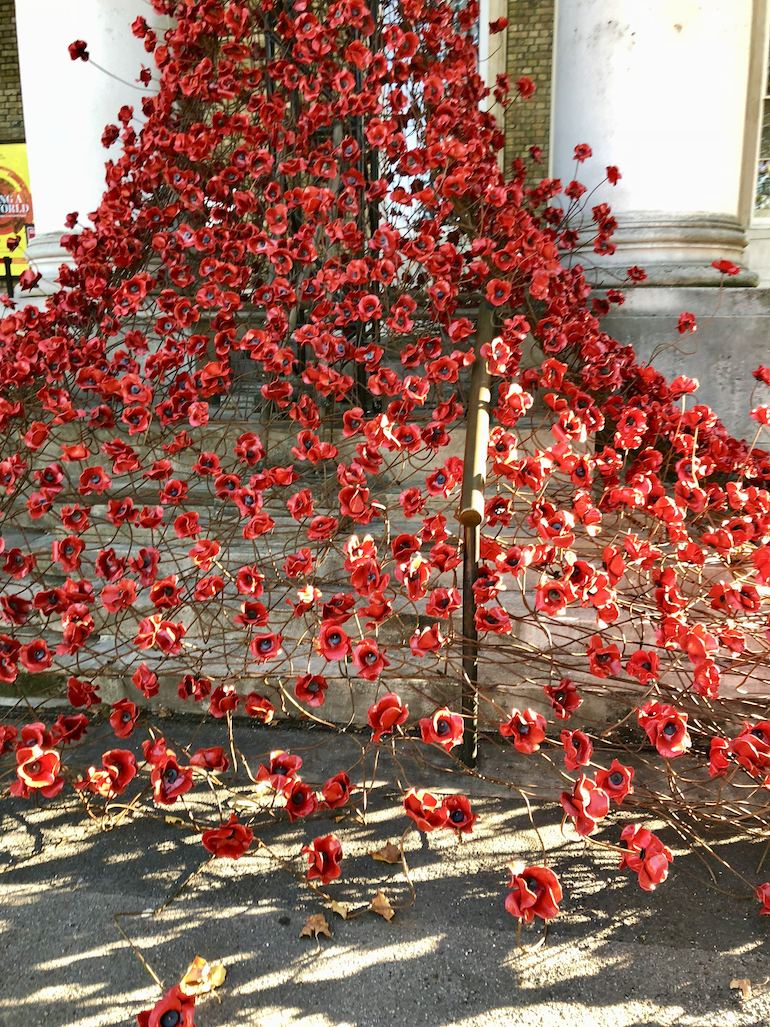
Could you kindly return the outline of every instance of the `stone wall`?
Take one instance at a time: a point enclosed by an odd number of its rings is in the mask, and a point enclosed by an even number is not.
[[[21,94],[14,0],[0,0],[0,142],[23,142],[25,137]]]
[[[508,0],[507,69],[513,86],[521,76],[529,76],[535,83],[538,91],[527,101],[515,100],[506,116],[506,168],[518,156],[526,157],[530,146],[537,145],[543,149],[542,165],[533,172],[532,179],[536,181],[545,176],[548,168],[551,107],[551,87],[554,34],[554,0]]]

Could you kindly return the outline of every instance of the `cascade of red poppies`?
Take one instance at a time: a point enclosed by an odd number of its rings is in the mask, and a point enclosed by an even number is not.
[[[480,349],[495,387],[476,603],[481,724],[495,740],[533,760],[555,752],[564,810],[582,837],[599,831],[614,802],[698,825],[713,821],[760,834],[770,767],[770,721],[765,719],[770,571],[770,454],[731,438],[687,378],[669,382],[602,331],[602,320],[622,292],[592,298],[580,263],[613,248],[614,219],[605,204],[585,210],[582,185],[548,180],[527,188],[527,165],[517,159],[508,177],[497,166],[504,135],[489,112],[473,39],[479,5],[411,0],[396,4],[153,0],[155,12],[175,19],[162,41],[142,16],[132,26],[154,60],[158,90],[104,129],[104,145],[122,142],[91,225],[72,214],[64,242],[72,258],[44,310],[11,303],[0,325],[2,552],[0,678],[13,694],[33,694],[40,681],[64,681],[70,704],[88,711],[0,727],[16,797],[54,797],[69,781],[92,809],[150,780],[153,802],[170,806],[203,779],[222,789],[226,745],[180,754],[155,733],[137,751],[111,747],[90,770],[66,756],[109,700],[111,731],[125,740],[172,696],[229,724],[238,710],[269,725],[279,711],[325,723],[369,722],[373,745],[454,751],[462,737],[458,502],[469,378],[480,302],[494,309],[494,338]],[[291,821],[348,804],[354,784],[343,770],[317,789],[301,779],[299,758],[275,749],[256,779]],[[526,921],[553,916],[562,892],[550,871],[516,865],[507,908]],[[403,807],[419,828],[471,833],[475,817],[465,796],[440,797],[412,787]],[[637,824],[621,859],[648,889],[665,879],[671,851]],[[237,858],[249,847],[259,816],[215,824],[203,837],[211,852]],[[331,834],[302,849],[324,885],[340,874],[341,843]],[[613,757],[649,742],[634,767]],[[687,797],[676,784],[678,760],[687,765]],[[504,75],[494,96],[513,111]],[[738,788],[727,802],[720,791],[725,775]],[[691,315],[682,315],[680,333],[695,330]],[[597,756],[600,740],[617,753]]]

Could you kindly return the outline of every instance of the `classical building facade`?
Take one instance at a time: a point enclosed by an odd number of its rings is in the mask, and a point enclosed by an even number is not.
[[[506,166],[534,146],[542,148],[542,172],[567,182],[577,175],[592,191],[590,204],[608,202],[618,219],[617,250],[590,270],[596,288],[623,285],[627,301],[606,323],[608,329],[669,373],[688,373],[702,380],[702,395],[738,436],[749,433],[748,406],[752,368],[770,361],[767,333],[770,277],[770,129],[762,131],[769,113],[767,0],[646,0],[481,0],[479,62],[490,84],[506,69],[513,82],[526,74],[538,87],[530,101],[514,103],[505,116]],[[77,209],[82,215],[97,206],[107,152],[100,145],[102,131],[123,104],[137,105],[143,89],[136,81],[140,67],[151,60],[128,29],[137,12],[136,0],[17,0],[15,14],[12,0],[0,0],[4,30],[0,54],[0,143],[26,138],[36,231],[27,256],[42,274],[41,293],[51,292],[62,255],[58,242],[66,214]],[[681,341],[675,327],[682,310],[694,313],[700,330]],[[70,61],[66,46],[75,39],[87,39],[91,62]],[[726,258],[741,267],[741,273],[724,281],[711,262]],[[577,168],[572,155],[579,142],[591,146],[594,158]],[[647,270],[646,283],[632,287],[625,271],[634,264]],[[603,181],[607,164],[619,167],[622,177],[615,187]],[[507,15],[507,31],[489,36],[487,24]]]

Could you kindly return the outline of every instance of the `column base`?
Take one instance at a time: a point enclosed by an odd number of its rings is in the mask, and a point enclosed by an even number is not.
[[[63,263],[71,267],[75,265],[69,253],[61,247],[60,240],[64,232],[37,233],[25,251],[25,258],[35,272],[41,274],[41,278],[34,290],[24,294],[26,297],[45,296],[51,295],[61,289],[56,280],[59,274],[59,269]]]
[[[648,274],[646,280],[638,285],[650,287],[659,286],[716,287],[721,284],[732,287],[755,287],[759,281],[759,275],[740,265],[747,242],[744,228],[733,215],[702,212],[630,211],[617,213],[618,227],[611,240],[616,246],[615,253],[605,258],[593,255],[585,277],[597,288],[628,287],[627,269],[635,265],[641,268]],[[741,268],[739,275],[725,277],[711,265],[713,261],[727,259]]]

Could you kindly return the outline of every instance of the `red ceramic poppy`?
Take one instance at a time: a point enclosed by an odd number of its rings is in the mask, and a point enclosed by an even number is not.
[[[252,831],[238,822],[236,814],[232,813],[227,824],[223,824],[218,828],[204,832],[201,837],[201,842],[206,849],[218,858],[238,859],[247,851],[251,844],[254,836]]]

